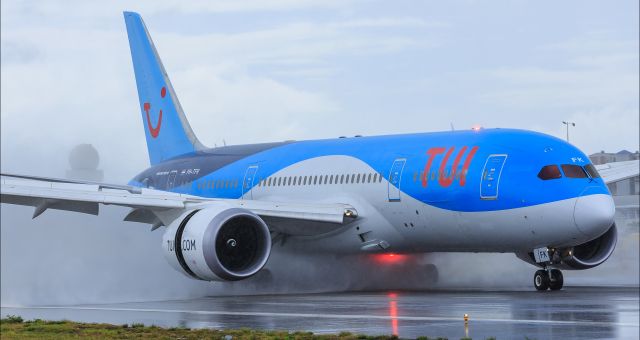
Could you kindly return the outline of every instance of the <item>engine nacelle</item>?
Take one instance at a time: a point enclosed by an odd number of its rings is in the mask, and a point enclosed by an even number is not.
[[[556,249],[555,253],[552,257],[552,265],[557,268],[579,270],[593,268],[605,262],[610,257],[614,250],[617,242],[617,229],[614,223],[606,232],[597,238],[582,244],[566,248]],[[533,253],[516,253],[516,256],[524,261],[537,266],[542,266],[534,261]]]
[[[192,278],[209,281],[229,281],[245,279],[257,273],[266,263],[269,257],[271,249],[271,237],[268,227],[262,219],[248,210],[224,205],[188,211],[169,225],[163,237],[163,251],[168,262],[177,270]]]
[[[614,250],[617,242],[617,229],[614,223],[605,233],[597,238],[582,244],[572,247],[560,250],[560,254],[564,267],[568,269],[587,269],[595,267],[605,262],[610,257]]]

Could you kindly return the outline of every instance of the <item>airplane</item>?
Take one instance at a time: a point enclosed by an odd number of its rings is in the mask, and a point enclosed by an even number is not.
[[[615,249],[617,234],[614,218],[615,206],[606,183],[638,175],[638,161],[612,163],[598,168],[577,147],[553,136],[527,130],[474,128],[470,130],[281,142],[208,148],[199,141],[191,128],[141,15],[124,11],[150,165],[125,185],[9,174],[2,174],[1,203],[34,206],[33,219],[50,209],[98,215],[100,204],[122,206],[132,208],[123,220],[151,224],[151,230],[164,228],[163,253],[171,266],[190,278],[208,281],[235,281],[247,279],[262,270],[274,248],[313,253],[352,254],[422,254],[438,252],[490,252],[513,253],[522,260],[538,267],[533,280],[535,290],[543,291],[563,289],[563,269],[583,270],[595,267],[606,261]]]

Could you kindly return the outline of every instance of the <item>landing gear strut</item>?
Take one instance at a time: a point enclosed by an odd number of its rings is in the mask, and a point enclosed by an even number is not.
[[[537,291],[544,291],[548,289],[553,290],[558,290],[562,289],[563,285],[563,275],[561,271],[557,269],[546,269],[542,270],[537,270],[534,275],[534,285]]]

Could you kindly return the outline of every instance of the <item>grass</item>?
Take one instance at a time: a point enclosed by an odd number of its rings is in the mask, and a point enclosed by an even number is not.
[[[0,338],[5,339],[76,339],[80,338],[101,339],[202,339],[237,340],[251,339],[260,340],[282,339],[291,340],[311,339],[330,340],[375,340],[398,339],[396,335],[367,336],[346,332],[330,335],[320,335],[309,332],[297,332],[262,330],[255,330],[246,328],[231,330],[199,329],[192,329],[179,327],[165,328],[154,326],[148,326],[138,323],[119,325],[92,323],[81,323],[69,321],[46,321],[38,319],[25,321],[19,316],[8,315],[7,317],[0,320]],[[419,337],[420,340],[446,340],[446,338],[439,338]]]

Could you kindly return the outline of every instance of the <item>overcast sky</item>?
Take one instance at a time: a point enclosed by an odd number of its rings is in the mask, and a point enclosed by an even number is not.
[[[206,145],[235,144],[284,140],[433,131],[469,128],[477,123],[485,127],[510,127],[536,130],[564,138],[563,120],[574,121],[570,140],[587,153],[638,149],[639,132],[638,1],[393,1],[304,1],[294,0],[218,1],[1,1],[1,133],[2,170],[52,175],[66,167],[67,152],[77,143],[92,143],[100,151],[108,180],[125,180],[149,165],[122,10],[137,10],[144,18],[195,133]]]

